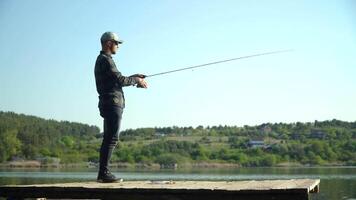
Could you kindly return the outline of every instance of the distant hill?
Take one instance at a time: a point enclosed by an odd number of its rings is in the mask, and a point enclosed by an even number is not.
[[[17,114],[13,112],[4,112],[0,111],[0,162],[6,161],[15,157],[26,159],[35,159],[39,157],[58,157],[65,161],[71,162],[81,157],[80,153],[82,149],[86,149],[89,144],[90,146],[90,141],[96,140],[96,137],[99,133],[99,127],[79,123],[64,121],[49,120],[33,116],[21,114]]]
[[[202,166],[221,166],[225,165],[244,166],[309,165],[356,165],[356,122],[347,122],[334,119],[325,121],[286,123],[265,123],[260,125],[239,127],[235,126],[183,127],[163,127],[130,129],[120,132],[120,142],[112,157],[112,162],[147,165],[158,164],[162,166],[193,165]],[[73,122],[48,120],[37,117],[9,112],[0,112],[0,162],[18,159],[59,158],[61,163],[98,162],[101,137],[98,127]]]

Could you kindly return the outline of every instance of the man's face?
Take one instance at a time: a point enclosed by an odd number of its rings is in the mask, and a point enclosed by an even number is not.
[[[111,50],[112,54],[116,54],[116,53],[118,50],[119,46],[117,45],[119,45],[117,41],[111,41],[112,45],[111,46]]]
[[[106,42],[106,46],[108,50],[109,49],[111,53],[112,54],[116,54],[116,51],[117,53],[119,46],[117,45],[119,45],[117,41],[111,40],[110,40]]]

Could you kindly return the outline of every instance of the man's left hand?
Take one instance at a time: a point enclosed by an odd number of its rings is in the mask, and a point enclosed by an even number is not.
[[[139,79],[137,84],[137,88],[147,88],[148,86],[147,82],[142,78],[139,78],[138,76],[138,80]]]

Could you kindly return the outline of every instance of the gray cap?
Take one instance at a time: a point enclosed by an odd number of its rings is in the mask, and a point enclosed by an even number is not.
[[[123,44],[123,41],[119,39],[118,35],[116,33],[112,32],[105,32],[101,37],[101,42],[103,43],[107,41],[112,40],[117,42],[121,44],[122,42]]]

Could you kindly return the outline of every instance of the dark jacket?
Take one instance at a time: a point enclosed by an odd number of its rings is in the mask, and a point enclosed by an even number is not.
[[[118,70],[111,56],[107,54],[103,51],[101,51],[97,58],[95,65],[95,73],[96,85],[97,91],[99,95],[99,107],[105,107],[115,105],[124,108],[125,104],[124,91],[123,93],[122,87],[127,86],[134,85],[138,83],[135,77],[126,77],[121,74]]]

